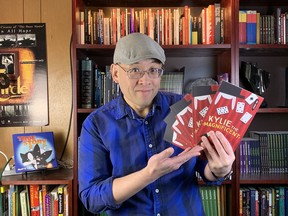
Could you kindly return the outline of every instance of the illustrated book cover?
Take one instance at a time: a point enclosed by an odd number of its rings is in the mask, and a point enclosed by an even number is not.
[[[0,24],[0,110],[0,127],[36,126],[41,126],[48,125],[49,121],[48,114],[48,89],[47,66],[46,41],[46,27],[45,23],[27,23],[23,24]]]
[[[39,132],[35,133],[27,133],[13,134],[12,138],[13,138],[14,155],[15,165],[15,169],[16,173],[33,171],[56,168],[58,167],[58,165],[56,157],[56,153],[54,143],[54,136],[53,132]]]
[[[183,99],[170,107],[171,112],[168,115],[164,120],[167,125],[164,136],[164,140],[172,143],[184,149],[188,147],[193,147],[201,142],[201,136],[206,135],[210,130],[222,132],[226,137],[234,150],[236,149],[261,105],[263,101],[263,97],[257,95],[247,90],[224,81],[217,87],[213,86],[206,86],[206,90],[202,87],[195,87],[190,94],[185,95]]]

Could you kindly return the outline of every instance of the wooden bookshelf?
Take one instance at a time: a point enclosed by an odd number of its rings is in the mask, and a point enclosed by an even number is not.
[[[169,70],[174,67],[186,66],[187,70],[186,79],[189,80],[207,76],[214,76],[224,72],[228,72],[232,83],[237,85],[241,85],[241,81],[239,75],[239,69],[241,61],[259,61],[259,66],[263,67],[273,75],[267,94],[268,107],[260,109],[254,119],[249,130],[288,130],[288,108],[283,107],[274,95],[279,93],[283,99],[283,85],[280,90],[279,83],[283,77],[280,73],[288,66],[287,60],[288,54],[288,45],[278,44],[239,44],[239,10],[252,9],[259,10],[266,13],[277,7],[281,7],[284,11],[288,11],[288,4],[286,0],[222,0],[216,1],[212,0],[186,1],[179,2],[170,0],[156,1],[132,0],[108,1],[102,0],[98,1],[88,0],[73,0],[72,28],[73,30],[73,56],[72,60],[73,66],[73,75],[74,121],[74,179],[73,190],[76,195],[78,191],[78,154],[78,137],[80,133],[82,123],[86,116],[96,109],[84,109],[79,107],[79,71],[77,67],[77,61],[86,57],[89,57],[104,64],[111,64],[115,45],[83,44],[77,44],[76,35],[76,28],[79,21],[79,11],[83,11],[85,7],[92,8],[104,8],[109,9],[119,7],[135,8],[156,7],[182,7],[187,4],[190,7],[206,7],[210,4],[219,3],[225,8],[224,29],[225,29],[224,36],[225,40],[224,44],[216,44],[206,45],[202,44],[192,45],[163,45],[167,59],[165,67]],[[236,149],[236,160],[233,166],[233,177],[231,181],[224,182],[229,192],[229,209],[226,215],[239,215],[239,191],[241,185],[288,185],[287,175],[260,175],[240,176],[239,149]],[[78,211],[78,202],[75,198],[73,201],[73,209],[76,215]]]
[[[73,206],[72,204],[74,199],[73,196],[73,169],[69,169],[59,168],[60,169],[50,170],[45,170],[41,172],[32,172],[14,175],[8,176],[2,176],[2,181],[0,182],[4,185],[59,185],[63,184],[68,185],[69,200],[68,207],[69,215],[73,215]]]

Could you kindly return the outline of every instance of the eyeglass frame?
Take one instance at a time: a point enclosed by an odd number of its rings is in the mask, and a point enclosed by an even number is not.
[[[151,68],[147,70],[141,70],[138,68],[132,68],[127,70],[120,65],[120,63],[116,63],[116,65],[118,65],[122,70],[126,72],[128,77],[130,78],[128,79],[139,79],[143,77],[145,73],[147,73],[149,78],[154,79],[161,77],[163,75],[164,69],[162,68]],[[134,74],[139,74],[142,75],[136,78],[135,76],[135,78],[131,77],[131,73],[133,73],[132,70],[135,69],[139,69],[140,71],[136,73],[135,71]],[[158,75],[157,77],[151,77],[151,72],[150,70],[153,69],[157,69]]]

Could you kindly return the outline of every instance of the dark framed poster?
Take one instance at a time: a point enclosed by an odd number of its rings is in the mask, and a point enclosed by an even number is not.
[[[48,91],[47,68],[46,37],[46,27],[44,23],[26,23],[24,24],[0,24],[0,127],[33,126],[41,126],[48,125],[49,121],[48,106]]]

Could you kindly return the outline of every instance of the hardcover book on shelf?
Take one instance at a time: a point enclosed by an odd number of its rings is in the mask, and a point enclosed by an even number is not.
[[[164,73],[161,78],[160,89],[160,91],[171,92],[179,94],[182,94],[183,92],[183,85],[184,75],[184,71],[177,71],[175,72],[164,72]]]
[[[14,157],[15,165],[15,170],[17,173],[24,172],[35,171],[39,170],[57,168],[58,166],[56,157],[56,153],[54,143],[54,137],[53,132],[36,132],[34,133],[27,133],[13,134],[12,138],[13,138]]]
[[[9,186],[6,186],[0,185],[0,215],[8,215],[9,205],[8,207],[8,203],[9,197],[8,196]]]
[[[21,215],[24,216],[30,216],[30,206],[29,195],[29,191],[28,186],[24,186],[26,187],[20,192],[20,199]]]
[[[94,65],[92,60],[87,58],[88,59],[81,60],[81,107],[84,108],[92,108],[94,104],[93,103],[94,78]]]
[[[39,194],[40,186],[38,185],[30,185],[29,188],[29,192],[30,206],[30,210],[31,216],[40,216],[40,199]]]
[[[246,39],[246,32],[247,16],[246,11],[241,11],[240,9],[239,14],[239,43],[242,44],[246,44],[247,40]]]
[[[257,21],[256,11],[254,10],[247,10],[246,12],[247,16],[246,22],[247,20],[246,27],[247,27],[246,32],[246,36],[247,44],[256,44],[256,19]]]

